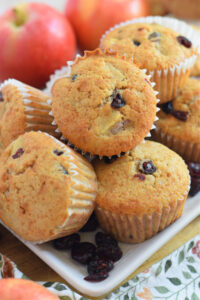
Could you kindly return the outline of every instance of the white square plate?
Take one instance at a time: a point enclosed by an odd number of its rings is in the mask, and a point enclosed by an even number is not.
[[[35,245],[29,242],[25,242],[17,236],[21,241],[69,283],[82,293],[95,297],[100,296],[109,292],[124,280],[146,260],[164,244],[177,233],[200,214],[200,192],[195,197],[191,197],[187,199],[182,217],[163,231],[152,238],[142,243],[133,245],[134,244],[129,244],[119,243],[120,246],[123,252],[123,256],[119,261],[115,263],[114,269],[110,273],[109,277],[104,281],[97,283],[91,283],[84,280],[84,277],[87,276],[86,266],[82,266],[71,259],[70,251],[58,251],[54,249],[51,242],[40,245]],[[94,242],[94,238],[95,232],[93,233],[81,233],[81,241],[89,241]]]

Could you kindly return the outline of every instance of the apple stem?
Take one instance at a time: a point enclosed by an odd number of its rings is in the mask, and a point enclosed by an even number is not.
[[[27,19],[27,15],[25,11],[21,7],[17,7],[13,9],[13,10],[15,17],[14,24],[18,27],[19,27],[25,24],[25,23]]]

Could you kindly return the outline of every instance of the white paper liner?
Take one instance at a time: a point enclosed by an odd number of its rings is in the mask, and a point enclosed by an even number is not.
[[[59,79],[67,77],[71,77],[71,67],[74,63],[77,58],[81,56],[78,54],[75,59],[74,61],[71,61],[67,62],[67,66],[62,67],[60,70],[55,71],[55,73],[51,76],[50,80],[47,84],[47,88],[46,88],[51,95],[51,89],[54,83]],[[56,126],[57,127],[56,132],[61,134],[60,140],[79,153],[80,153],[91,162],[93,160],[96,158],[102,159],[105,157],[109,157],[107,158],[112,159],[113,156],[117,156],[115,154],[111,156],[100,156],[97,154],[91,154],[88,152],[83,151],[70,142],[68,138],[63,136],[55,121],[55,117],[52,124]],[[161,100],[157,97],[158,93],[154,88],[156,84],[154,83],[156,82],[151,81],[151,74],[147,75],[147,71],[146,69],[142,69],[143,73],[146,75],[148,80],[151,85],[155,95],[157,98],[157,105],[160,101]],[[158,116],[156,114],[154,122],[151,128],[147,135],[144,139],[147,138],[151,137],[151,131],[155,128],[156,128],[154,123],[158,120]],[[54,117],[52,109],[49,113],[50,116]],[[49,105],[53,106],[52,105],[52,101],[50,98],[49,103]],[[160,109],[157,107],[157,109],[156,107],[157,113]],[[119,154],[118,157],[121,157],[121,154]],[[145,140],[141,141],[144,142]]]
[[[44,92],[49,93],[47,94],[51,95],[51,91],[52,87],[57,79],[62,78],[65,76],[63,75],[68,75],[69,71],[70,71],[69,69],[69,65],[67,65],[69,62],[65,65],[67,66],[64,66],[60,69],[55,71],[54,74],[51,75],[49,80],[46,84],[46,89],[45,87]]]
[[[48,95],[44,93],[44,99],[40,99],[40,95],[37,95],[37,89],[31,87],[31,85],[29,90],[29,86],[21,82],[14,79],[9,79],[2,83],[0,87],[0,92],[5,85],[10,85],[16,87],[20,93],[21,94],[24,106],[24,111],[26,118],[26,122],[25,120],[26,125],[25,132],[31,131],[31,130],[35,131],[39,130],[46,131],[58,137],[61,135],[57,133],[56,132],[57,126],[53,125],[52,126],[53,117],[49,117],[49,112],[51,108],[47,101]]]
[[[50,79],[49,80],[46,84],[46,89],[45,87],[44,92],[49,93],[47,94],[51,95],[51,91],[52,87],[57,79],[65,77],[66,74],[66,77],[71,77],[67,75],[72,72],[70,67],[74,64],[74,61],[67,61],[66,64],[59,69],[55,70],[54,74],[50,75]],[[80,57],[80,54],[78,54],[77,53],[76,58]]]
[[[189,73],[193,66],[196,60],[197,55],[192,55],[190,58],[186,58],[185,61],[175,65],[167,69],[159,70],[147,71],[147,73],[151,75],[152,80],[156,83],[156,89],[159,93],[160,102],[163,103],[175,98],[179,90],[183,85],[185,80],[189,75]],[[156,16],[154,17],[150,16],[142,18],[130,20],[116,25],[105,32],[100,41],[100,48],[102,48],[102,42],[107,35],[107,34],[116,29],[128,25],[138,23],[156,23],[169,28],[175,31],[188,38],[192,42],[194,49],[196,49],[199,54],[200,52],[200,34],[191,27],[184,22],[170,17],[164,17]],[[133,59],[134,62],[134,56]]]
[[[85,225],[87,221],[92,213],[94,209],[94,205],[97,192],[97,182],[96,175],[92,166],[90,163],[78,154],[61,142],[54,137],[45,132],[37,131],[52,139],[64,153],[63,156],[65,156],[69,165],[68,169],[70,174],[70,184],[68,193],[69,197],[68,203],[72,202],[67,209],[67,216],[65,221],[61,225],[57,227],[49,238],[45,240],[31,241],[34,244],[40,244],[61,237],[69,235],[76,232]],[[18,236],[14,230],[9,228],[9,230]],[[6,228],[8,226],[5,224]]]
[[[161,143],[165,145],[177,153],[184,158],[185,161],[191,162],[195,162],[200,163],[200,142],[198,143],[190,142],[181,140],[178,138],[162,131],[158,126],[153,132],[152,130],[152,139]]]

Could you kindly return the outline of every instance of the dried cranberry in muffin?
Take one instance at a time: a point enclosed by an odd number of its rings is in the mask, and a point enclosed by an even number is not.
[[[154,174],[152,173],[156,172],[156,168],[152,161],[150,160],[145,160],[141,161],[141,162],[139,166],[139,171],[145,174]]]
[[[171,114],[176,118],[182,121],[186,121],[188,117],[188,113],[189,114],[187,111],[183,111],[173,110]]]
[[[12,158],[15,159],[16,159],[20,157],[24,154],[24,152],[23,148],[19,148],[13,156],[12,154]]]
[[[177,40],[179,43],[187,48],[191,48],[192,46],[192,45],[191,41],[186,38],[187,37],[182,36],[178,36],[177,39]]]
[[[121,94],[116,90],[115,90],[112,95],[111,98],[112,102],[111,103],[111,107],[117,109],[122,107],[125,106],[126,103]]]
[[[186,121],[188,117],[189,114],[188,111],[184,111],[176,110],[173,108],[173,102],[171,101],[165,103],[160,106],[164,113],[165,112],[166,114],[170,114],[172,115],[176,118],[182,121]]]
[[[166,114],[170,114],[172,112],[173,108],[172,101],[170,101],[165,103],[164,103],[160,105],[160,106],[164,113],[165,112]]]

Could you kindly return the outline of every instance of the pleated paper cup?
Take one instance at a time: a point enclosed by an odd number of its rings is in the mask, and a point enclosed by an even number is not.
[[[137,216],[136,214],[124,214],[114,213],[99,207],[98,206],[95,210],[99,223],[103,230],[112,235],[116,239],[121,242],[130,243],[139,243],[151,238],[159,232],[163,230],[181,216],[182,214],[187,194],[186,194],[180,199],[179,199],[174,207],[165,207],[159,212],[154,211],[151,215],[145,214],[141,216]]]
[[[46,132],[56,137],[61,135],[55,131],[57,127],[53,123],[53,117],[49,115],[51,108],[49,101],[50,97],[45,93],[39,90],[34,88],[14,79],[8,79],[0,86],[0,90],[6,101],[1,102],[1,139],[5,139],[1,141],[4,147],[8,145],[12,140],[18,137],[18,135],[22,134],[29,131],[38,131],[38,130]]]
[[[177,96],[178,92],[184,85],[186,79],[190,74],[190,72],[197,58],[197,56],[200,51],[200,35],[192,27],[188,25],[184,22],[173,18],[156,16],[154,17],[150,16],[148,17],[130,20],[117,25],[109,29],[102,37],[100,43],[100,48],[103,48],[103,41],[108,34],[115,29],[123,27],[127,25],[138,23],[156,23],[163,26],[171,29],[177,32],[181,35],[186,37],[191,41],[193,46],[197,53],[190,56],[192,57],[187,58],[179,64],[173,64],[175,66],[164,69],[147,70],[147,74],[151,74],[151,80],[156,83],[155,89],[159,92],[158,96],[161,103],[167,102]],[[134,62],[134,55],[133,60]]]

